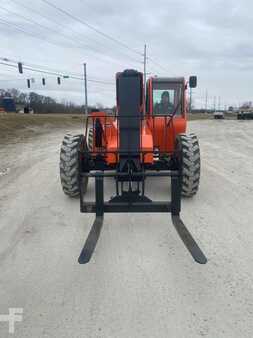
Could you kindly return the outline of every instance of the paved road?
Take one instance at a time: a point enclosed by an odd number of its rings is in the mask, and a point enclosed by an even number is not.
[[[104,225],[96,251],[89,265],[83,266],[77,265],[77,259],[93,220],[93,215],[80,215],[78,200],[71,200],[64,196],[59,183],[58,168],[59,146],[65,130],[30,139],[20,144],[12,144],[0,148],[0,314],[7,313],[9,307],[23,307],[23,322],[16,323],[14,337],[178,337],[253,337],[253,211],[252,204],[253,182],[253,121],[195,121],[190,123],[190,129],[199,135],[202,154],[202,168],[201,187],[198,196],[191,200],[183,200],[182,217],[209,260],[206,266],[196,264],[189,255],[172,225],[169,215],[135,214],[106,215]],[[169,184],[164,178],[149,183],[149,190],[156,197],[166,197],[169,191]],[[0,337],[8,337],[7,323],[0,323]],[[113,192],[112,181],[105,183],[108,196]],[[89,197],[93,192],[92,185],[89,185]]]

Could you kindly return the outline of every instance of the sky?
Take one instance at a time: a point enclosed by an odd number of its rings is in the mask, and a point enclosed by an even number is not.
[[[174,0],[129,0],[125,1],[111,0],[0,0],[0,58],[8,58],[15,65],[18,60],[26,65],[63,74],[83,77],[83,62],[87,63],[88,89],[88,103],[93,104],[100,103],[107,106],[115,105],[115,73],[130,68],[143,71],[143,54],[144,44],[147,44],[147,76],[183,76],[187,78],[191,75],[198,75],[198,88],[193,91],[193,102],[196,107],[205,107],[206,98],[210,109],[220,101],[220,106],[238,105],[245,101],[253,101],[251,85],[252,79],[253,53],[252,35],[253,31],[253,2],[249,0],[194,0],[190,1]],[[43,95],[48,95],[60,101],[69,101],[79,104],[84,104],[84,85],[81,79],[63,79],[59,87],[55,75],[37,73],[24,69],[24,74],[19,74],[16,68],[0,64],[0,88],[14,88],[28,92],[26,78],[34,78],[35,82],[31,85],[31,90]],[[46,78],[46,87],[41,82],[42,76]]]

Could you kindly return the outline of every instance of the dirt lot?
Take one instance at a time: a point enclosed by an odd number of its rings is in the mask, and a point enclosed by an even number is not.
[[[202,153],[202,172],[200,193],[192,200],[183,200],[182,218],[209,259],[207,265],[198,265],[193,261],[174,230],[169,216],[149,214],[137,215],[105,215],[105,222],[97,248],[91,262],[85,266],[77,265],[77,259],[93,220],[93,215],[80,215],[78,200],[71,200],[64,196],[59,183],[58,170],[59,147],[63,136],[67,131],[72,130],[77,133],[81,131],[75,121],[67,122],[65,127],[40,126],[39,134],[35,131],[28,137],[0,143],[0,314],[8,313],[9,307],[23,307],[23,321],[15,324],[15,337],[180,337],[253,337],[253,213],[252,204],[253,182],[253,121],[204,120],[190,122],[190,130],[198,134]],[[169,191],[169,183],[163,178],[148,184],[148,189],[155,197],[166,198]],[[8,323],[0,323],[0,337],[7,337]],[[105,184],[108,196],[113,193],[112,181]],[[88,193],[90,197],[93,193],[93,187],[90,183]]]

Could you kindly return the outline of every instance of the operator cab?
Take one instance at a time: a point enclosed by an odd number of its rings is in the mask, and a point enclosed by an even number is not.
[[[165,78],[153,77],[148,80],[147,85],[147,113],[157,117],[162,116],[180,116],[184,115],[186,106],[185,97],[185,91],[187,87],[184,77],[172,78]],[[191,76],[189,80],[189,84],[190,88],[195,88],[197,84],[197,79],[195,76]]]
[[[183,104],[184,82],[184,78],[154,78],[156,77],[148,79],[147,90],[147,112],[154,116],[182,115]]]

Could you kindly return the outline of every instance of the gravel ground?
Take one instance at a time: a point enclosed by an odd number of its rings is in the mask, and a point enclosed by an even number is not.
[[[0,151],[0,314],[6,314],[11,307],[23,307],[23,321],[15,324],[15,337],[26,337],[188,337],[253,337],[253,231],[252,222],[253,214],[252,203],[253,181],[253,121],[190,121],[190,130],[199,134],[202,157],[202,174],[199,194],[192,200],[183,200],[182,218],[209,259],[206,265],[196,264],[186,250],[172,225],[169,215],[140,214],[106,215],[100,239],[91,262],[84,266],[78,265],[77,259],[95,216],[80,214],[78,199],[71,200],[64,196],[59,183],[58,170],[59,147],[63,136],[67,130],[59,129],[15,143],[1,145]],[[169,183],[163,178],[149,182],[148,189],[155,197],[166,198],[169,191]],[[8,337],[8,324],[0,321],[0,337]],[[108,196],[113,193],[112,181],[107,181],[105,187]],[[94,191],[91,183],[87,194],[92,195]]]

